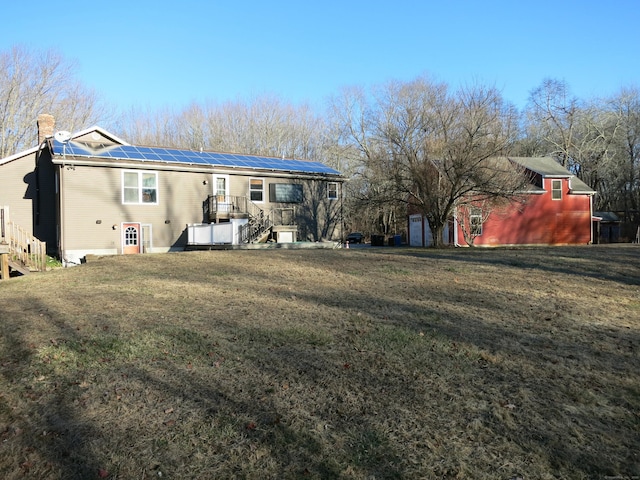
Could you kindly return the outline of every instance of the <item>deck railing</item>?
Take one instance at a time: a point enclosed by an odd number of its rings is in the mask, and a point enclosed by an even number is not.
[[[241,196],[221,195],[209,195],[203,204],[203,210],[205,219],[211,221],[221,217],[228,218],[234,215],[249,214],[252,207],[259,208],[245,197]]]
[[[0,243],[8,247],[8,252],[9,260],[20,267],[24,267],[27,271],[31,270],[36,271],[45,271],[47,258],[46,253],[46,243],[39,240],[24,229],[10,220],[8,207],[0,207]]]
[[[217,221],[221,218],[243,217],[248,219],[248,223],[240,227],[240,243],[251,243],[262,237],[275,225],[286,225],[291,226],[295,225],[295,210],[293,207],[281,208],[275,208],[268,212],[268,213],[258,205],[245,196],[215,195],[209,195],[203,204],[203,208],[204,218],[208,221]]]

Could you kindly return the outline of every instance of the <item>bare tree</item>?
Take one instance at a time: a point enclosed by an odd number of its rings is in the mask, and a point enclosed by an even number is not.
[[[352,144],[361,150],[365,170],[373,175],[371,184],[379,188],[378,202],[386,197],[390,201],[411,203],[414,209],[426,217],[433,231],[434,245],[440,245],[444,228],[456,208],[467,203],[482,202],[486,204],[518,195],[526,182],[520,171],[499,156],[506,154],[517,133],[517,111],[503,101],[501,95],[493,88],[472,86],[451,94],[446,84],[436,83],[423,77],[408,83],[391,82],[377,90],[371,105],[357,109],[362,114],[344,113],[341,118],[352,124],[344,126],[344,131],[349,133]],[[373,179],[384,177],[385,181],[377,184]],[[348,102],[342,105],[355,105]]]
[[[615,114],[619,126],[615,142],[616,161],[612,166],[607,177],[611,179],[611,210],[624,211],[625,221],[631,221],[640,222],[640,90],[636,87],[628,87],[623,89],[610,100],[611,111]]]
[[[607,209],[606,205],[610,204],[614,193],[612,180],[617,176],[619,157],[615,145],[622,119],[611,108],[608,101],[603,101],[596,99],[586,103],[577,116],[574,143],[572,147],[573,172],[596,191],[595,206],[599,209]]]
[[[622,210],[626,212],[637,209],[638,171],[640,118],[638,94],[637,89],[631,88],[624,89],[617,95],[608,99],[597,99],[580,100],[570,95],[568,87],[564,82],[546,79],[541,86],[532,92],[530,107],[527,112],[527,140],[520,142],[520,154],[534,146],[531,152],[553,156],[596,191],[595,205],[598,210]]]
[[[184,148],[232,152],[309,160],[326,160],[326,128],[323,117],[314,113],[307,105],[295,106],[272,96],[265,96],[244,101],[240,100],[218,104],[210,102],[200,105],[194,103],[178,113],[166,109],[153,112],[132,111],[126,116],[121,127],[126,138],[135,143],[150,144]]]
[[[535,124],[539,135],[543,138],[547,150],[545,154],[555,156],[563,166],[571,168],[573,159],[572,154],[576,121],[580,105],[577,98],[571,96],[568,86],[565,82],[553,79],[545,79],[541,86],[532,91],[529,99],[530,105],[528,112],[529,121]]]
[[[344,89],[331,99],[329,114],[331,129],[330,134],[334,144],[340,145],[342,170],[349,179],[345,186],[345,220],[347,229],[361,231],[367,234],[388,233],[397,233],[406,227],[406,199],[398,199],[393,180],[389,175],[388,152],[384,142],[375,133],[380,112],[362,87],[352,87]]]
[[[490,204],[487,200],[479,200],[475,204],[467,203],[459,205],[456,214],[456,218],[461,228],[465,242],[470,246],[474,246],[475,239],[482,234],[482,226],[495,209],[495,205]]]
[[[82,86],[75,78],[75,64],[66,60],[54,51],[36,52],[21,46],[14,46],[8,50],[0,53],[0,158],[32,146],[37,138],[36,119],[39,113],[47,113],[53,115],[61,129],[72,130],[96,123],[100,119],[104,120],[111,117],[108,109],[99,100],[94,92]]]

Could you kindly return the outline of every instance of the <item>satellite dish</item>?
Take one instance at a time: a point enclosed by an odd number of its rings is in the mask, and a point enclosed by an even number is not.
[[[59,131],[54,134],[54,139],[59,142],[61,143],[65,143],[69,141],[71,137],[71,133],[67,131]]]

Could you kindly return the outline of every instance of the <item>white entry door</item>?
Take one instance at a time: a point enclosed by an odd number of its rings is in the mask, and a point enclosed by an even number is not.
[[[229,212],[229,207],[231,203],[229,192],[229,175],[219,175],[213,174],[213,195],[215,196],[218,210],[218,212]]]

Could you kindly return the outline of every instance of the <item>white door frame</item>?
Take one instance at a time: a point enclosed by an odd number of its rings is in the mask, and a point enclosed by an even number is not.
[[[212,174],[212,193],[216,198],[217,203],[219,212],[227,213],[229,211],[224,209],[227,208],[231,205],[230,192],[230,179],[229,175],[225,174]],[[218,179],[224,180],[225,189],[222,194],[218,194]],[[223,194],[224,198],[219,198]]]

